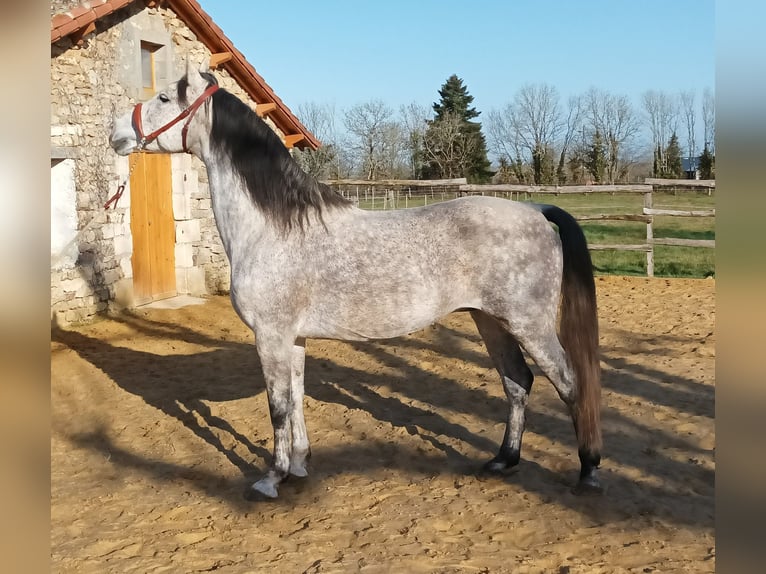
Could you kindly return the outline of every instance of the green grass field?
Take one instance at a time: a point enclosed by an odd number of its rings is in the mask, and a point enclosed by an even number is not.
[[[568,195],[536,194],[533,201],[557,205],[575,215],[618,214],[640,214],[643,206],[643,195],[639,193],[625,194],[599,194]],[[706,277],[715,275],[715,250],[710,248],[699,248],[668,246],[654,246],[655,276],[676,277]],[[582,221],[581,225],[590,244],[644,244],[646,240],[646,224],[641,222],[607,221]],[[715,239],[715,217],[681,217],[655,216],[653,230],[654,238]],[[609,250],[601,251],[593,250],[592,257],[596,274],[633,275],[646,275],[646,254],[642,252]],[[694,191],[679,191],[675,193],[655,192],[652,205],[656,209],[695,210],[715,209],[715,195]],[[432,196],[413,195],[406,200],[406,207],[412,207],[454,198],[454,194],[437,192]],[[364,209],[374,208],[369,194],[367,200],[360,194],[359,206]],[[383,193],[376,193],[374,209],[383,209]],[[405,208],[404,194],[400,193],[396,207]],[[391,209],[391,203],[386,201],[386,207]]]

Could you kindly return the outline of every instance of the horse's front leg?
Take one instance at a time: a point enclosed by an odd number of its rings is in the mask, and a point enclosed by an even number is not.
[[[306,463],[311,454],[309,441],[303,413],[304,391],[305,345],[305,338],[298,338],[295,342],[292,353],[291,390],[292,407],[290,414],[290,424],[292,436],[292,449],[290,458],[289,473],[295,477],[307,477]]]
[[[248,498],[255,497],[259,494],[271,498],[277,498],[279,484],[287,477],[290,468],[291,446],[291,418],[293,410],[292,389],[292,339],[285,341],[278,337],[271,337],[267,334],[259,332],[256,339],[256,344],[262,366],[267,392],[270,414],[274,435],[274,448],[271,466],[264,477],[254,483],[246,495]]]

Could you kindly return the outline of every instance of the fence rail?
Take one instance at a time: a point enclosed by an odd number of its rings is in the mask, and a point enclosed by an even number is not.
[[[579,221],[630,221],[646,223],[646,244],[592,244],[588,247],[594,251],[612,250],[645,252],[647,276],[654,277],[654,249],[655,245],[701,248],[715,248],[715,240],[701,240],[677,238],[654,238],[654,217],[715,217],[715,210],[696,210],[654,209],[653,196],[656,191],[679,188],[705,190],[709,195],[715,188],[715,180],[685,180],[646,178],[643,184],[605,185],[574,185],[570,186],[503,184],[468,184],[464,178],[434,180],[328,180],[323,182],[338,189],[347,197],[358,203],[372,201],[372,209],[376,204],[376,192],[383,209],[408,208],[409,198],[422,197],[427,205],[429,193],[432,201],[447,200],[449,195],[500,195],[513,199],[530,198],[536,194],[564,195],[569,194],[643,194],[643,207],[640,213],[606,213],[574,216]]]
[[[645,178],[644,183],[656,187],[666,187],[677,188],[682,187],[699,189],[704,188],[714,189],[716,187],[715,180],[674,179]]]
[[[642,184],[610,185],[574,185],[570,186],[540,185],[500,184],[465,184],[459,186],[459,191],[464,192],[522,192],[530,194],[552,194],[556,195],[567,194],[598,193],[645,193],[653,191],[653,186]]]
[[[332,186],[362,186],[385,187],[434,187],[457,186],[464,185],[468,182],[466,178],[456,178],[452,179],[416,180],[408,180],[404,179],[400,180],[390,179],[373,180],[343,179],[324,180],[322,183]]]

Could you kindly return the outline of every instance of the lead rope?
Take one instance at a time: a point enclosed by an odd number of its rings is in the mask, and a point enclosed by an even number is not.
[[[138,163],[137,159],[129,169],[128,175],[124,178],[122,182],[118,187],[116,193],[108,199],[104,205],[104,209],[107,210],[109,209],[110,205],[112,205],[113,209],[116,209],[118,200],[121,198],[127,184],[135,168]],[[137,151],[141,151],[143,148],[143,141],[139,143],[136,149]]]

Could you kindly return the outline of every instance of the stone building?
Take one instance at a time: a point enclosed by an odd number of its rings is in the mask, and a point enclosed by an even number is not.
[[[229,290],[229,267],[215,226],[204,165],[196,158],[186,154],[133,154],[129,157],[116,156],[108,144],[112,119],[183,75],[187,56],[198,65],[207,57],[222,87],[244,100],[278,133],[288,147],[316,149],[319,144],[195,0],[93,0],[86,2],[51,0],[51,316],[61,324],[86,321],[102,311],[133,307],[178,294],[201,295]],[[115,207],[106,210],[104,205],[124,180],[128,185]]]

